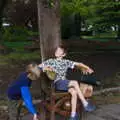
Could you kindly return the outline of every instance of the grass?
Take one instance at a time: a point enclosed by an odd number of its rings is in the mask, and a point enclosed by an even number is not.
[[[26,41],[22,42],[24,41],[20,42],[4,42],[4,46],[5,45],[11,48],[12,47],[17,47],[26,45],[30,45],[32,42]]]
[[[24,53],[11,53],[7,55],[0,55],[0,65],[10,64],[8,63],[12,62],[16,62],[14,61],[18,62],[16,61],[20,62],[18,61],[24,61],[31,60],[40,59],[40,53],[36,51],[37,52],[28,53],[22,52]]]
[[[25,48],[24,50],[25,46],[33,45],[31,44],[34,42],[30,41],[26,41],[10,42],[7,41],[3,43],[6,47],[13,49],[13,52],[9,54],[5,55],[0,55],[0,65],[8,64],[10,60],[11,61],[21,61],[19,60],[23,61],[28,60],[40,59],[40,53],[38,52],[25,52]],[[74,49],[76,52],[76,50],[80,52],[81,50],[84,55],[86,51],[87,52],[91,53],[95,52],[95,49],[104,48],[109,50],[116,49],[120,49],[120,45],[118,43],[107,45],[108,44],[106,42],[110,40],[110,39],[114,39],[113,37],[114,35],[112,34],[111,36],[104,34],[105,35],[97,36],[83,36],[83,38],[90,40],[100,41],[104,41],[106,43],[106,45],[101,47],[102,46],[97,45],[97,46],[93,44],[92,50],[91,48],[87,49],[83,47],[82,49],[81,47],[79,51],[79,49],[75,47],[75,49],[73,47],[73,49],[71,47],[72,52],[73,50]],[[93,50],[94,47],[94,52]],[[78,46],[79,48],[79,45]]]
[[[17,42],[6,42],[2,43],[8,48],[10,48],[14,51],[9,54],[4,55],[0,55],[0,65],[5,65],[11,63],[9,62],[13,62],[14,64],[14,62],[27,61],[32,61],[33,59],[33,61],[37,59],[40,59],[40,51],[30,52],[26,52],[24,48],[26,47],[24,46],[32,45],[32,41],[21,41]]]
[[[100,48],[108,50],[119,49],[120,49],[120,42],[115,40],[117,39],[112,35],[110,36],[111,35],[107,36],[108,35],[104,36],[102,35],[100,36],[83,36],[82,38],[92,41],[94,41],[98,42],[96,41],[101,42],[102,47],[100,47]],[[94,46],[98,49],[99,46]]]
[[[107,37],[106,38],[104,37],[92,36],[82,36],[82,38],[94,41],[107,42],[113,40],[114,42],[115,38]]]
[[[102,42],[107,42],[113,40],[114,41],[116,37],[116,33],[114,32],[109,32],[111,33],[107,32],[109,33],[99,33],[99,35],[91,36],[82,36],[82,38],[90,40],[97,41],[95,40]]]
[[[101,33],[94,35],[96,36],[81,36],[84,38],[90,40],[95,40],[103,42],[107,42],[113,40],[114,41],[117,35],[116,32],[103,32],[105,33]]]
[[[31,45],[33,43],[29,41],[22,41],[20,42],[5,42],[3,43],[6,47],[11,48],[16,51],[24,51],[24,47],[27,45]]]

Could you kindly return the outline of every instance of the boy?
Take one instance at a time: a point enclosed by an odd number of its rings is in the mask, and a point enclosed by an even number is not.
[[[17,104],[19,104],[19,101],[22,100],[24,101],[26,107],[33,116],[33,120],[38,120],[37,115],[36,109],[35,109],[33,105],[32,100],[31,94],[29,88],[31,87],[32,81],[37,80],[40,76],[40,70],[37,65],[38,64],[29,64],[27,67],[25,72],[21,73],[17,79],[18,80],[13,81],[10,85],[7,92],[9,100],[9,120],[16,120],[17,114]]]
[[[49,66],[49,67],[53,68],[54,72],[56,73],[56,77],[54,81],[55,86],[56,90],[60,90],[67,91],[71,94],[71,106],[72,104],[71,113],[70,120],[78,120],[78,117],[76,113],[77,97],[81,100],[82,103],[85,110],[86,111],[90,112],[94,110],[95,110],[95,106],[91,104],[87,101],[86,100],[83,95],[80,89],[78,82],[74,80],[67,80],[66,77],[66,73],[68,68],[74,68],[74,66],[76,66],[80,67],[83,73],[85,74],[89,73],[89,74],[93,73],[93,70],[86,65],[85,64],[72,61],[66,59],[62,59],[66,56],[66,53],[63,47],[61,46],[57,47],[57,48],[55,52],[55,58],[53,59],[49,59],[40,64],[39,67],[42,68],[45,66]]]

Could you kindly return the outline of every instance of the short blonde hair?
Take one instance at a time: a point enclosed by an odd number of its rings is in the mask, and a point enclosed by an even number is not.
[[[36,80],[40,77],[40,73],[41,73],[40,69],[39,69],[37,64],[30,64],[26,67],[26,71],[28,74],[28,78],[32,80]]]

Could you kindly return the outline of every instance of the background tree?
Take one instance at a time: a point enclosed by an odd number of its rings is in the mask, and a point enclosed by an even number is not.
[[[84,25],[86,18],[86,17],[88,13],[88,6],[84,5],[85,3],[86,5],[86,1],[84,0],[62,0],[61,3],[61,12],[62,20],[61,18],[62,22],[60,23],[62,23],[61,27],[62,37],[65,38],[69,38],[73,36],[75,36],[79,38],[81,36],[82,32],[82,27],[86,25]]]
[[[93,0],[90,2],[87,1],[89,0],[86,0],[86,3],[88,3],[89,15],[88,13],[87,19],[87,23],[92,25],[93,27],[93,29],[95,29],[99,31],[104,30],[102,31],[108,30],[106,31],[111,30],[112,30],[111,27],[115,27],[114,28],[117,32],[117,37],[120,37],[120,26],[119,28],[120,24],[119,20],[120,18],[120,1],[118,0]]]
[[[2,36],[1,32],[2,24],[3,20],[2,22],[4,9],[7,4],[8,0],[1,0],[0,3],[0,42],[2,39],[1,35]]]
[[[98,33],[102,31],[112,31],[111,27],[113,27],[118,34],[117,33],[118,38],[120,33],[119,26],[120,22],[119,21],[119,16],[120,12],[119,8],[120,4],[119,0],[109,0],[111,1],[105,0],[90,0],[92,1],[86,0],[61,0],[60,3],[61,9],[60,7],[61,15],[61,26],[62,38],[67,39],[65,38],[69,38],[73,36],[77,36],[79,39],[79,36],[83,35],[87,31],[86,33],[91,25],[94,32],[95,31]],[[37,23],[38,18],[37,13],[37,4],[36,0],[11,0],[11,1],[6,9],[4,17],[8,19],[12,24],[20,26],[32,26],[33,30],[37,30],[38,26]],[[50,0],[51,2],[53,1],[51,0]],[[84,30],[85,32],[82,31]]]
[[[5,13],[5,18],[9,20],[9,21],[12,25],[24,27],[27,26],[27,27],[30,26],[34,29],[33,30],[35,29],[35,31],[38,27],[37,10],[37,0],[14,0],[10,2],[7,7]]]

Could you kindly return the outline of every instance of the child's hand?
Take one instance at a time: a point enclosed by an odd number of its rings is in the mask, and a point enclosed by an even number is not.
[[[35,115],[34,113],[33,118],[33,120],[39,120],[36,113]]]
[[[85,74],[92,74],[94,71],[90,68],[86,68],[88,69],[82,69],[82,73]]]
[[[89,68],[88,67],[87,71],[90,75],[91,74],[94,72],[93,69]]]
[[[52,67],[48,66],[45,66],[43,70],[44,71],[54,71]]]

